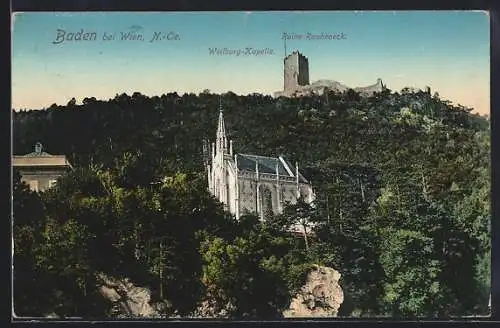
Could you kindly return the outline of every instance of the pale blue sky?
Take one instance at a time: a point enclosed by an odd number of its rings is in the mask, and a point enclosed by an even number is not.
[[[21,13],[14,16],[12,75],[14,108],[43,108],[55,103],[64,104],[74,96],[80,102],[84,97],[111,98],[117,93],[131,93],[137,91],[150,96],[171,92],[200,92],[205,88],[217,93],[231,91],[240,94],[257,92],[269,94],[282,89],[284,45],[282,39],[283,33],[345,34],[345,40],[287,40],[287,51],[298,50],[309,58],[310,80],[332,79],[352,87],[373,84],[379,76],[391,90],[399,90],[406,86],[424,87],[428,85],[442,96],[454,102],[473,107],[481,113],[489,113],[489,18],[486,12],[437,11],[433,12],[273,12],[135,13]],[[209,47],[236,49],[251,47],[257,49],[272,49],[275,55],[247,56],[214,56],[209,54]],[[54,45],[58,29],[74,32],[81,31],[96,32],[96,41],[67,41]],[[119,41],[121,31],[130,31],[133,25],[142,27],[137,31],[144,35],[144,41]],[[149,42],[154,32],[171,32],[178,35],[180,40]],[[116,34],[115,41],[102,41],[103,33]]]

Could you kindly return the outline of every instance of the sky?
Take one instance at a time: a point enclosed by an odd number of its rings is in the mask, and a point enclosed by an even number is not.
[[[238,94],[261,93],[270,95],[283,89],[283,57],[295,49],[309,58],[310,81],[331,79],[353,88],[374,84],[379,77],[390,90],[398,91],[407,86],[424,89],[428,85],[443,98],[462,105],[474,108],[475,113],[490,114],[490,49],[489,18],[487,12],[469,11],[354,12],[173,12],[45,13],[35,12],[14,14],[12,20],[12,108],[17,109],[43,109],[54,103],[65,104],[73,97],[80,103],[85,96],[106,100],[118,94],[138,92],[150,96],[174,92],[181,94],[188,92],[199,93],[208,88],[213,93],[234,92]],[[129,33],[142,36],[142,40],[122,40],[121,35]],[[308,34],[337,36],[335,39],[307,39]],[[212,48],[226,49],[223,55],[210,54]],[[283,40],[284,32],[289,36],[301,35],[302,39]],[[230,51],[241,49],[239,57]],[[80,35],[80,41],[70,37]]]

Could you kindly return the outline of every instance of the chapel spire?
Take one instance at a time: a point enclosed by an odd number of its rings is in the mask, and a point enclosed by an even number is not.
[[[216,140],[216,148],[217,146],[216,152],[218,153],[220,152],[227,153],[227,140],[225,128],[221,98],[220,97],[219,106],[219,117],[217,133]]]

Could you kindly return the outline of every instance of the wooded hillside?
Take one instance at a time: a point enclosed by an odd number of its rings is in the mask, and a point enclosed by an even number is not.
[[[15,312],[19,315],[40,315],[54,311],[65,316],[99,317],[111,314],[97,290],[97,272],[126,276],[150,287],[165,304],[165,314],[189,315],[203,299],[210,298],[220,307],[232,304],[232,317],[273,318],[284,309],[312,263],[329,266],[341,271],[345,299],[339,315],[352,316],[449,316],[487,313],[490,282],[490,120],[425,92],[389,91],[365,98],[352,91],[299,98],[274,98],[257,94],[243,96],[227,93],[221,96],[227,130],[237,152],[284,157],[300,163],[303,173],[312,183],[317,196],[317,206],[298,205],[318,226],[307,250],[303,240],[287,235],[285,227],[298,218],[291,207],[282,215],[262,224],[251,215],[236,223],[207,192],[202,150],[203,139],[215,140],[220,97],[207,91],[199,95],[171,93],[157,97],[119,95],[105,102],[86,97],[82,104],[53,105],[43,110],[13,112],[13,154],[28,154],[39,140],[50,154],[66,154],[76,169],[53,189],[37,196],[15,178],[14,192],[15,282]]]

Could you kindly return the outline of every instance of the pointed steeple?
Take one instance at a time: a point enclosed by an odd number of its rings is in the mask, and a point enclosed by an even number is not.
[[[219,153],[219,152],[226,153],[227,151],[227,140],[224,121],[223,115],[223,111],[222,106],[221,99],[220,97],[219,112],[219,117],[217,133],[216,140],[216,148],[217,146],[216,152]]]

